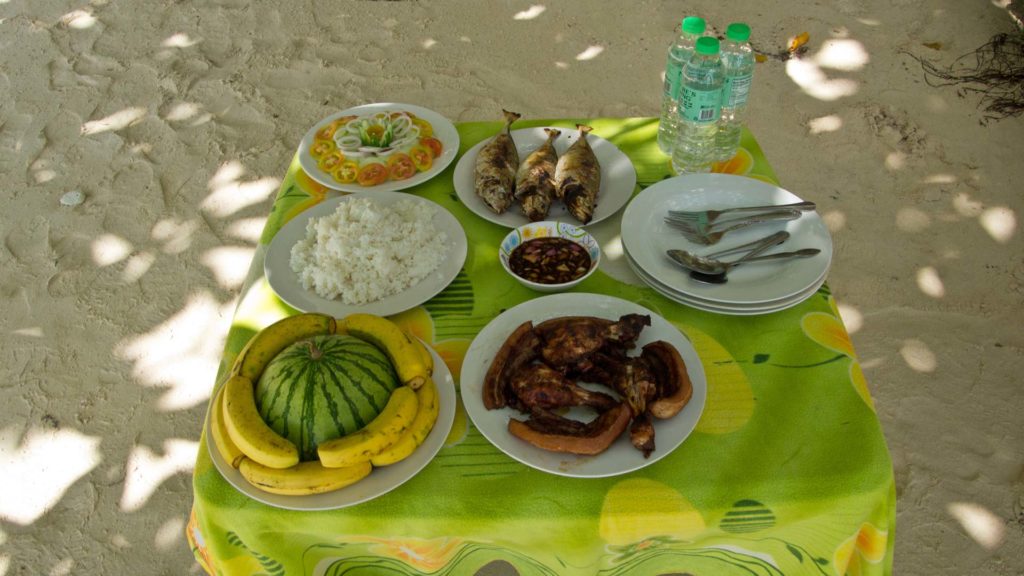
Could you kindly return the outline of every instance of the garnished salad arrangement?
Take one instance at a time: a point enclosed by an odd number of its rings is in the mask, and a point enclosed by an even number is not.
[[[351,115],[336,119],[317,130],[310,152],[322,171],[331,175],[336,182],[347,184],[355,183],[362,186],[375,186],[385,182],[405,180],[432,167],[434,159],[441,155],[443,148],[442,142],[433,136],[433,128],[429,122],[408,111],[383,111],[368,115]]]

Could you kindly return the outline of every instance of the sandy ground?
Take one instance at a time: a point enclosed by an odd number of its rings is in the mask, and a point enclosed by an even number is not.
[[[719,28],[738,18],[752,23],[756,47],[778,53],[796,33],[809,32],[806,54],[787,62],[771,59],[757,67],[749,122],[785,187],[818,203],[834,235],[836,252],[830,282],[858,350],[894,460],[899,499],[895,565],[897,574],[1024,574],[1024,414],[1021,403],[1023,259],[1021,236],[1024,118],[983,123],[977,96],[928,86],[914,54],[944,65],[1016,26],[1000,1],[658,2],[573,1],[289,2],[248,1],[0,0],[0,457],[0,574],[196,574],[183,534],[191,502],[190,474],[208,395],[235,300],[270,202],[301,135],[318,119],[347,106],[390,99],[427,106],[457,121],[496,119],[503,105],[530,118],[657,115],[665,50],[685,9],[702,15]],[[70,190],[84,193],[84,204],[68,208],[59,201]]]

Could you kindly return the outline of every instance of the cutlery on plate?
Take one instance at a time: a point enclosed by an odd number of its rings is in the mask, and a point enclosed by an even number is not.
[[[719,250],[702,256],[705,258],[711,258],[718,259],[724,256],[740,252],[745,252],[754,250],[760,248],[762,244],[772,246],[780,244],[787,240],[791,236],[788,231],[783,230],[774,233],[766,237],[743,244],[729,248]]]
[[[774,234],[758,242],[755,247],[738,259],[731,262],[725,262],[712,257],[701,256],[685,250],[671,249],[666,251],[667,256],[675,263],[688,270],[711,275],[723,273],[730,267],[751,259],[771,248],[784,242],[790,235],[783,230],[783,234]]]
[[[705,229],[715,223],[724,216],[746,213],[770,212],[787,208],[807,211],[816,210],[816,203],[808,201],[779,205],[752,206],[728,208],[727,209],[690,211],[670,210],[669,217],[675,220],[689,223],[697,229]]]
[[[719,284],[727,282],[727,272],[741,264],[763,261],[813,257],[822,251],[816,248],[805,248],[796,251],[784,252],[760,256],[749,257],[749,255],[732,262],[724,262],[718,261],[717,272],[700,271],[690,268],[690,277],[698,281],[708,283]]]
[[[717,226],[713,225],[706,231],[699,230],[686,223],[666,217],[665,222],[682,233],[684,237],[695,243],[706,245],[716,244],[726,233],[760,223],[793,220],[800,218],[802,211],[791,209],[787,210],[766,213],[743,219],[721,223]]]

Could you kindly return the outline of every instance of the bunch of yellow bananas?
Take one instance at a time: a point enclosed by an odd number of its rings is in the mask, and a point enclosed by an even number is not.
[[[411,337],[386,318],[368,314],[353,314],[339,321],[327,315],[308,313],[285,318],[266,328],[253,337],[238,356],[224,385],[218,392],[211,408],[211,437],[221,456],[254,486],[271,493],[289,495],[315,494],[339,489],[365,478],[375,466],[387,466],[408,457],[426,438],[436,421],[439,410],[438,391],[432,378],[433,362],[431,354],[419,340]],[[297,447],[269,427],[262,418],[255,403],[254,385],[269,362],[289,345],[304,338],[335,333],[347,333],[375,344],[387,354],[403,385],[393,391],[383,411],[363,429],[349,435],[322,443],[318,448],[319,461],[300,462]]]

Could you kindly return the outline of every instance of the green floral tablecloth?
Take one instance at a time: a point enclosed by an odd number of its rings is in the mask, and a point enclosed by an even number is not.
[[[707,404],[694,433],[669,456],[636,472],[605,479],[574,479],[542,473],[506,457],[473,427],[459,401],[454,427],[440,453],[416,476],[389,494],[356,506],[333,511],[297,512],[268,507],[234,490],[212,465],[204,433],[194,474],[194,508],[187,532],[197,559],[210,574],[337,575],[473,574],[495,561],[509,562],[523,575],[619,575],[678,573],[701,575],[891,574],[895,515],[895,491],[891,462],[865,379],[827,284],[808,300],[789,310],[761,316],[724,316],[699,311],[674,303],[642,285],[620,281],[600,270],[575,289],[632,300],[664,316],[691,339],[701,358],[708,380]],[[392,318],[434,346],[457,378],[467,346],[480,329],[503,310],[540,295],[524,288],[501,271],[495,248],[508,230],[479,218],[459,202],[452,185],[453,162],[439,177],[408,191],[434,201],[453,213],[465,228],[470,248],[464,269],[444,292],[422,306]],[[332,194],[303,174],[295,160],[285,178],[269,218],[227,340],[221,374],[255,331],[294,311],[274,296],[261,272],[266,245],[281,226],[297,213]],[[596,134],[615,143],[635,163],[638,190],[673,175],[668,158],[655,146],[657,119],[588,119]],[[745,131],[739,155],[714,169],[774,182],[775,177],[753,137]],[[460,123],[460,154],[499,129],[500,123]],[[574,127],[575,120],[518,122],[516,128],[543,125]]]

